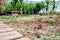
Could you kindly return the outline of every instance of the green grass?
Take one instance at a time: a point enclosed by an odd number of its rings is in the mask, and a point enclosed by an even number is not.
[[[59,32],[57,31],[53,31],[51,32],[55,34],[55,37],[49,37],[43,36],[39,39],[42,40],[60,40],[60,37],[58,37],[60,30]]]
[[[34,15],[31,17],[35,18],[39,18],[41,16],[39,15]]]
[[[13,16],[0,16],[0,19],[7,20],[14,20],[18,18],[19,20],[21,17],[24,18],[24,16],[17,16],[19,17]],[[32,18],[36,18],[40,17],[40,15],[31,15]],[[26,16],[25,15],[25,17],[26,17]],[[28,15],[28,17],[29,17],[29,16]]]
[[[57,31],[54,30],[51,32],[55,34],[55,36],[58,36],[60,32],[59,30]]]
[[[0,16],[0,19],[9,20],[14,20],[22,16],[17,17],[15,16]]]

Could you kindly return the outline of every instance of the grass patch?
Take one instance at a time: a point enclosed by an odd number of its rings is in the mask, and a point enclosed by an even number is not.
[[[47,21],[52,24],[53,23],[55,23],[55,19],[51,18]]]
[[[31,17],[35,18],[39,18],[41,16],[39,15],[34,15]]]
[[[51,37],[41,37],[40,40],[60,40],[60,38],[58,37],[53,38]]]
[[[57,31],[53,30],[52,33],[54,33],[57,37],[59,35],[60,31],[59,30]]]
[[[13,20],[22,18],[26,17],[30,17],[28,16],[17,16],[19,17],[13,16],[0,16],[0,19],[7,20]],[[31,15],[32,18],[39,18],[41,16],[39,15]]]
[[[17,17],[15,16],[0,16],[0,19],[9,20],[14,20],[22,16]]]

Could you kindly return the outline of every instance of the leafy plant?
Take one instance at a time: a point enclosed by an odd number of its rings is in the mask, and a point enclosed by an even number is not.
[[[9,4],[5,6],[2,10],[5,12],[11,11],[13,9],[11,3],[9,3]]]
[[[20,1],[24,1],[22,0],[13,0],[6,5],[4,7],[2,10],[5,12],[12,11],[20,11],[22,7],[22,5]]]
[[[55,19],[51,18],[47,20],[49,21],[47,22],[51,23],[55,23]]]

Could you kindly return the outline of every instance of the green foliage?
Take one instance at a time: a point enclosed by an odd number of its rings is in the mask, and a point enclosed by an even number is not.
[[[57,31],[52,31],[55,35],[56,36],[60,35],[59,34],[59,32]]]
[[[18,18],[15,16],[0,16],[0,19],[8,20],[12,20]]]
[[[3,9],[4,12],[13,11],[20,11],[22,13],[27,13],[32,14],[37,13],[41,10],[47,8],[48,9],[49,4],[48,6],[49,2],[49,1],[44,2],[32,3],[33,2],[29,3],[23,3],[23,0],[12,0],[11,2],[6,5]],[[47,4],[47,5],[46,6],[46,4]]]
[[[46,11],[48,11],[53,10],[53,12],[56,7],[56,3],[55,0],[51,1],[49,0],[45,0],[46,4]]]
[[[13,11],[20,11],[20,13],[26,13],[31,14],[38,13],[41,9],[45,8],[45,6],[44,2],[36,3],[35,4],[31,2],[32,3],[23,3],[23,0],[12,0],[11,2],[6,5],[5,6],[3,9],[4,12]]]
[[[39,15],[33,15],[33,18],[39,18],[41,16]]]
[[[36,7],[35,4],[31,3],[25,3],[23,6],[23,11],[24,13],[28,13],[31,14],[32,13],[34,8]]]
[[[46,2],[39,2],[41,3],[36,3],[36,11],[38,12],[43,9],[44,9],[46,5],[44,3]]]
[[[60,38],[58,37],[53,38],[49,37],[41,37],[40,40],[60,40]]]
[[[44,2],[36,3],[35,4],[31,2],[32,3],[23,3],[23,0],[13,0],[9,3],[7,4],[9,5],[4,6],[6,7],[2,9],[5,11],[19,11],[25,13],[25,12],[28,13],[38,13],[41,9],[45,8]]]
[[[28,4],[27,2],[25,5],[24,3],[24,8],[27,10],[31,10],[36,6],[32,3],[30,3]]]
[[[46,3],[49,4],[49,0],[45,0]]]
[[[56,7],[56,5],[54,4],[56,4],[55,0],[53,0],[53,5],[52,9],[53,11]]]
[[[60,12],[55,12],[55,14],[60,15]]]
[[[48,11],[48,10],[49,6],[48,8],[49,4],[49,0],[45,0],[46,4],[46,11]]]
[[[22,5],[23,4],[19,1],[24,1],[22,0],[13,0],[6,5],[5,6],[2,10],[5,12],[12,11],[21,11]]]
[[[55,23],[55,19],[51,18],[47,21],[50,23]]]
[[[12,6],[10,2],[9,4],[5,6],[2,10],[5,12],[7,12],[11,10],[12,10]]]
[[[45,0],[45,2],[31,3],[33,2],[29,3],[24,3],[23,0],[13,0],[6,5],[5,6],[3,9],[4,12],[13,11],[20,11],[20,13],[21,13],[25,14],[23,13],[28,14],[33,14],[37,13],[41,10],[46,9],[47,12],[49,8],[49,5],[53,7],[51,7],[53,11],[56,5],[55,4],[55,0],[51,2],[49,0]]]
[[[17,11],[20,11],[22,6],[21,3],[16,3],[15,8]]]

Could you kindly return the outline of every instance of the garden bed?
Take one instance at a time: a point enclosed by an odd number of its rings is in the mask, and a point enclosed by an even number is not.
[[[60,21],[60,18],[58,18],[59,20],[57,20],[55,24],[53,24],[53,26],[49,24],[50,23],[42,22],[42,28],[41,29],[37,29],[36,26],[38,26],[38,24],[37,24],[37,19],[44,19],[46,21],[48,18],[47,16],[39,16],[39,15],[37,16],[37,15],[35,15],[33,16],[33,15],[27,16],[27,17],[25,16],[25,17],[22,17],[19,19],[19,17],[16,19],[15,20],[10,20],[8,21],[8,20],[1,19],[1,21],[2,21],[7,24],[12,28],[16,30],[20,33],[23,34],[25,36],[31,39],[31,40],[40,40],[40,38],[41,36],[46,36],[46,37],[56,37],[56,36],[60,36],[60,33],[58,31],[60,29],[60,25],[58,25],[58,24],[60,24],[60,23],[57,24],[58,21]],[[34,22],[34,21],[36,21]],[[56,26],[57,25],[57,26]],[[59,34],[58,34],[59,33]]]

